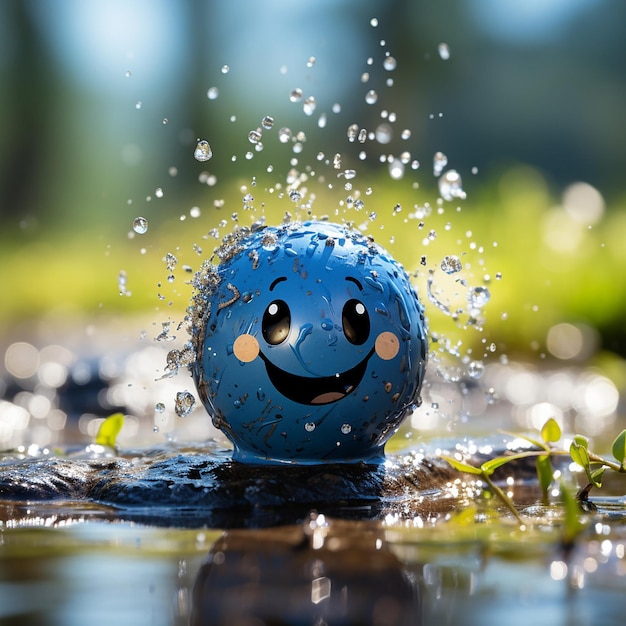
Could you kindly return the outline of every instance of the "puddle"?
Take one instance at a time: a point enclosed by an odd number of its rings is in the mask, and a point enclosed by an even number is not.
[[[466,624],[527,623],[528,618],[565,624],[618,624],[623,608],[626,537],[625,528],[600,522],[590,526],[584,539],[567,556],[560,547],[558,529],[550,523],[522,533],[513,522],[483,520],[470,525],[458,519],[459,511],[436,522],[425,518],[403,526],[393,515],[378,523],[334,518],[315,511],[297,523],[261,529],[172,529],[115,520],[116,514],[111,508],[62,503],[0,506],[4,521],[0,529],[0,621],[9,624],[66,624],[103,623],[198,624],[273,623],[304,624]]]

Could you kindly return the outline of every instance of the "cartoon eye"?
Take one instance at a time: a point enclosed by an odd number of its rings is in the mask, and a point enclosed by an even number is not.
[[[370,322],[368,313],[364,304],[356,299],[350,299],[344,306],[342,313],[342,322],[345,335],[349,342],[355,345],[362,345],[367,339],[370,332]]]
[[[265,340],[272,345],[277,345],[283,342],[287,337],[289,333],[291,321],[291,315],[287,303],[282,300],[275,300],[269,304],[264,313],[262,321],[262,333]]]

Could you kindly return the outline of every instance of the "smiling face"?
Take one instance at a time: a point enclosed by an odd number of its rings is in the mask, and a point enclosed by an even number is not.
[[[241,249],[218,267],[219,282],[203,296],[209,308],[200,328],[195,329],[198,358],[192,372],[201,397],[214,422],[234,442],[236,460],[263,462],[307,462],[371,460],[381,459],[383,446],[418,399],[426,358],[426,343],[422,309],[403,269],[386,252],[365,238],[334,224],[316,222],[266,229],[252,234],[241,243]]]

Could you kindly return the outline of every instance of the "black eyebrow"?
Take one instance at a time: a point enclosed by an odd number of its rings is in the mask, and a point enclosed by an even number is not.
[[[269,291],[272,291],[277,284],[283,281],[285,281],[288,279],[285,277],[279,277],[272,282],[269,288]]]
[[[350,281],[356,284],[360,291],[363,291],[363,287],[360,281],[353,277],[348,276],[348,277],[345,278],[345,280]]]

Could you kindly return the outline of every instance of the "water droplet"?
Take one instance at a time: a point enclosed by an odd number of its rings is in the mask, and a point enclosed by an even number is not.
[[[378,143],[383,144],[387,144],[391,141],[393,136],[393,132],[392,128],[389,124],[385,123],[381,123],[375,130],[375,138]]]
[[[376,91],[375,90],[371,90],[366,93],[365,99],[366,103],[371,105],[376,103],[378,99],[378,95]]]
[[[376,18],[372,18],[370,21],[370,25],[375,28],[376,27],[378,26],[378,19]]]
[[[131,71],[129,70],[128,69],[125,73],[125,77],[128,78],[130,78],[132,75]]]
[[[165,406],[164,404],[159,402],[160,403],[156,403],[154,408],[155,412],[159,413],[163,413],[165,410]]]
[[[217,87],[213,86],[209,88],[207,92],[207,96],[209,100],[214,100],[218,98],[219,94],[219,90]]]
[[[347,136],[350,142],[354,142],[357,137],[359,132],[359,128],[357,124],[352,124],[348,127],[347,132]]]
[[[248,140],[253,144],[257,144],[261,141],[262,137],[262,133],[258,130],[253,130],[249,132],[248,136]]]
[[[450,201],[456,198],[461,199],[465,199],[466,195],[462,187],[462,180],[460,174],[455,170],[447,170],[439,179],[438,184],[440,196],[446,201]]]
[[[139,216],[133,220],[132,228],[134,232],[138,234],[145,234],[148,230],[148,222],[146,218]]]
[[[197,144],[194,153],[194,158],[198,161],[202,162],[210,160],[213,154],[209,143],[205,140],[201,140],[197,142]]]
[[[342,164],[342,159],[340,154],[336,153],[333,158],[333,168],[336,169],[340,169]]]
[[[307,62],[307,67],[310,68],[314,66],[316,61],[316,59],[314,56],[310,56]]]
[[[346,179],[348,180],[352,179],[356,177],[356,170],[350,169],[346,170],[343,173]]]
[[[302,97],[302,89],[298,88],[291,90],[289,97],[290,101],[295,103],[300,101]]]
[[[408,140],[411,136],[411,131],[408,129],[404,129],[401,134],[401,139],[404,140]]]
[[[165,257],[165,261],[167,269],[171,272],[174,271],[178,261],[176,257],[176,256],[171,253],[168,252]]]
[[[365,129],[361,129],[359,133],[358,138],[359,143],[364,144],[367,139],[367,130]]]
[[[190,215],[192,218],[196,218],[200,217],[201,213],[201,211],[199,207],[195,206],[190,209]]]
[[[473,379],[479,379],[483,375],[484,371],[484,364],[480,361],[471,361],[468,367],[468,376]]]
[[[344,434],[348,434],[351,432],[352,428],[350,424],[346,423],[344,423],[341,427],[341,432]]]
[[[398,159],[393,159],[389,164],[389,174],[393,180],[398,180],[404,177],[405,165]]]
[[[157,188],[155,191],[155,196],[158,198],[162,198],[164,194],[162,188]]]
[[[269,130],[273,127],[274,123],[274,118],[268,115],[269,116],[264,116],[261,123],[263,128],[267,130]]]
[[[397,65],[397,63],[396,59],[392,56],[388,56],[383,60],[383,65],[384,69],[388,71],[392,71],[396,69]]]
[[[273,233],[267,232],[263,237],[261,241],[262,246],[264,250],[268,251],[272,251],[276,249],[278,245],[278,237]]]
[[[307,116],[311,116],[315,111],[317,103],[315,97],[310,96],[303,102],[303,111]]]
[[[175,404],[175,411],[178,416],[182,418],[188,416],[193,410],[195,406],[195,397],[189,392],[187,391],[177,392]]]
[[[131,294],[127,289],[127,274],[125,270],[121,270],[118,275],[118,286],[119,292],[121,296],[130,296]]]
[[[316,427],[315,423],[311,422],[308,422],[304,424],[304,427],[307,432],[312,432],[314,431]]]
[[[222,74],[228,74],[230,70],[230,67],[226,64],[222,66],[221,71]]]
[[[135,105],[135,108],[138,110],[140,110],[142,106],[142,101],[137,101]]]
[[[440,176],[448,161],[447,157],[444,153],[440,152],[436,152],[433,158],[433,173],[436,177]]]
[[[168,120],[169,122],[168,118],[163,118],[162,122],[164,126],[165,125],[168,123]]]
[[[473,308],[481,308],[487,304],[490,298],[490,293],[488,289],[484,287],[479,286],[470,290],[467,297],[468,301]]]
[[[285,127],[280,129],[278,134],[279,140],[282,143],[287,143],[291,140],[292,136],[292,132],[289,128],[285,128]]]
[[[462,264],[460,258],[457,256],[452,255],[448,255],[443,258],[441,264],[441,268],[444,272],[448,274],[452,274],[458,272],[462,270]]]
[[[448,44],[444,43],[440,43],[438,46],[438,51],[439,55],[442,60],[448,60],[450,57],[450,50]]]
[[[293,189],[289,191],[289,197],[292,202],[297,203],[301,200],[302,197],[299,191]]]

